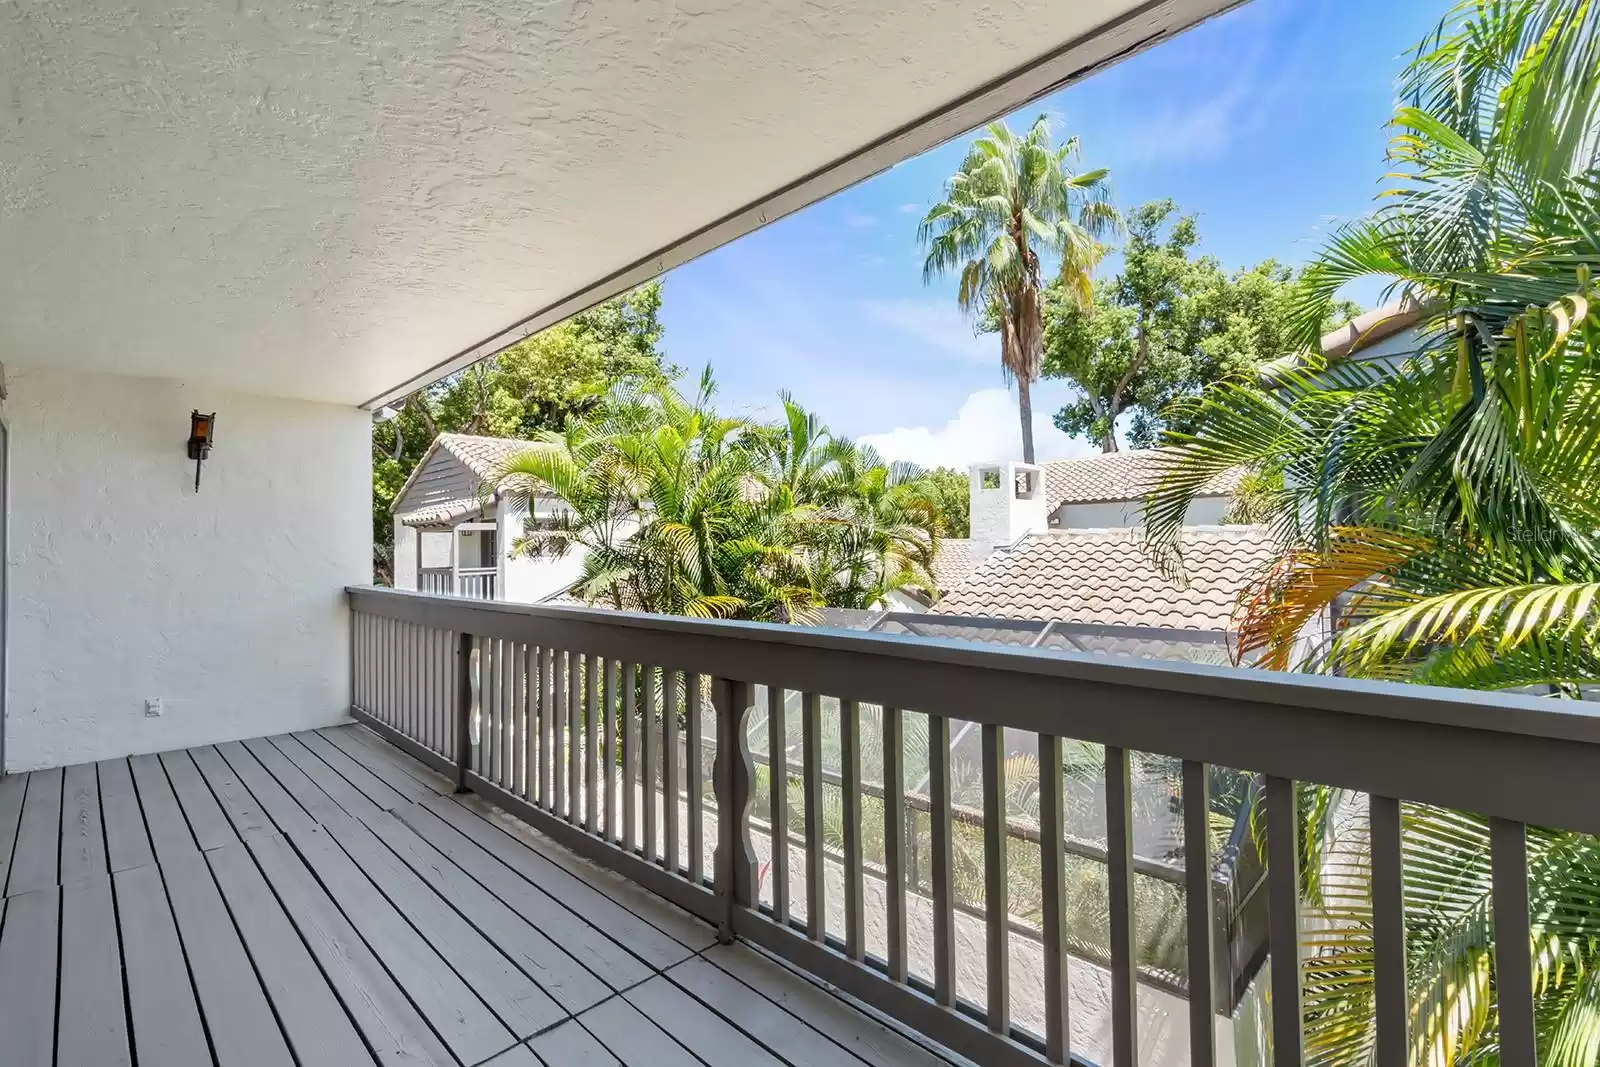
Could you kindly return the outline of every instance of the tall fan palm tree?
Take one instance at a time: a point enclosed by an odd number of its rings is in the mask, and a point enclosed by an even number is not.
[[[1406,70],[1391,148],[1396,183],[1375,215],[1340,229],[1309,274],[1309,295],[1296,317],[1308,347],[1335,291],[1354,278],[1378,275],[1429,310],[1415,352],[1399,367],[1325,363],[1316,355],[1268,382],[1226,382],[1200,399],[1195,433],[1181,437],[1145,513],[1153,545],[1173,562],[1184,507],[1207,476],[1244,463],[1276,487],[1256,503],[1285,550],[1240,606],[1241,644],[1263,650],[1270,665],[1481,688],[1534,687],[1558,694],[1600,680],[1600,323],[1594,315],[1593,271],[1600,262],[1600,12],[1591,0],[1472,0],[1452,9]],[[1493,952],[1532,950],[1539,1063],[1592,1066],[1600,1055],[1600,847],[1592,836],[1529,828],[1530,945],[1493,944],[1489,826],[1479,816],[1408,804],[1401,808],[1411,1063],[1493,1063],[1500,1058]],[[1307,1057],[1323,1063],[1366,1064],[1373,1059],[1373,957],[1370,863],[1358,798],[1308,786],[1303,895],[1309,914],[1303,949]],[[1336,620],[1331,637],[1309,658],[1295,648],[1307,623],[1321,615]]]
[[[1020,138],[999,121],[974,141],[956,173],[947,181],[945,199],[929,211],[918,226],[918,239],[925,251],[924,284],[949,273],[959,274],[958,303],[965,314],[991,320],[1000,334],[1002,370],[1007,380],[1017,382],[1024,461],[1035,462],[1030,387],[1039,374],[1043,344],[1041,252],[1057,257],[1065,290],[1084,305],[1090,301],[1092,272],[1103,254],[1103,240],[1120,230],[1120,218],[1111,203],[1107,169],[1077,170],[1081,148],[1076,136],[1054,149],[1047,117],[1041,115]]]

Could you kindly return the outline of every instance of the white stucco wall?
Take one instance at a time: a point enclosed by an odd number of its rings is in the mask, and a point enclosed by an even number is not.
[[[392,571],[394,588],[413,591],[417,589],[419,554],[419,535],[416,528],[405,525],[396,519],[393,523],[393,548]]]
[[[5,757],[8,770],[21,770],[313,727],[341,721],[348,703],[348,614],[342,587],[371,582],[369,414],[355,408],[268,398],[163,380],[38,370],[7,365],[5,412],[11,440],[9,591],[11,634]],[[184,456],[191,408],[217,412],[215,447],[195,494],[193,463]],[[156,696],[165,702],[163,717],[146,718],[143,701]]]
[[[1109,529],[1143,526],[1143,502],[1138,500],[1062,504],[1052,517],[1052,529]],[[1185,524],[1192,526],[1209,526],[1220,525],[1228,509],[1229,497],[1219,496],[1194,497],[1186,513]]]
[[[496,518],[500,533],[501,599],[521,603],[536,603],[569,587],[581,577],[585,553],[580,549],[575,549],[560,557],[511,557],[512,542],[523,535],[527,511],[503,497],[496,505]],[[539,514],[558,505],[543,502]]]

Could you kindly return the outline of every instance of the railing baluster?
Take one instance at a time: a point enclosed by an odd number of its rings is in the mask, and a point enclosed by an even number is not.
[[[601,830],[598,806],[600,760],[602,755],[599,749],[599,722],[601,715],[601,680],[606,668],[606,659],[590,654],[586,660],[586,698],[584,722],[585,745],[583,762],[585,773],[585,813],[583,825],[590,833],[597,833]]]
[[[543,723],[546,712],[545,695],[545,651],[542,647],[530,646],[528,662],[529,717],[528,724],[528,797],[531,803],[540,804],[544,803],[544,770],[547,753]]]
[[[414,648],[419,627],[407,622],[402,628],[401,673],[404,695],[404,717],[405,725],[402,733],[409,738],[416,739],[420,736],[419,722]]]
[[[603,817],[604,835],[609,840],[620,840],[621,820],[618,810],[619,798],[617,790],[617,674],[620,666],[617,660],[604,660],[603,691],[602,741],[600,755],[604,764],[603,785],[604,796]]]
[[[520,744],[515,710],[517,706],[519,647],[515,641],[501,641],[500,705],[502,724],[498,743],[502,751],[501,759],[502,787],[512,791],[516,790],[517,760]]]
[[[678,762],[679,737],[677,681],[678,672],[664,668],[661,672],[663,699],[663,778],[664,828],[663,858],[667,870],[676,873],[680,870],[679,827],[679,785]]]
[[[686,671],[684,675],[686,689],[687,733],[685,748],[686,774],[686,797],[688,864],[688,878],[698,885],[703,879],[705,777],[703,760],[704,750],[704,731],[701,675]]]
[[[582,718],[584,695],[585,656],[577,652],[569,652],[567,658],[567,777],[566,816],[569,823],[580,824],[583,781],[582,773]]]
[[[637,819],[638,797],[638,734],[636,686],[636,665],[630,662],[622,666],[621,679],[622,716],[623,723],[622,744],[623,781],[622,786],[622,833],[624,848],[630,851],[638,850]]]
[[[641,789],[643,805],[643,854],[648,861],[655,862],[659,859],[658,840],[658,792],[662,787],[660,772],[660,759],[657,729],[658,724],[656,682],[659,675],[655,667],[645,665],[642,674],[642,685],[644,700],[643,729],[643,780]]]
[[[1182,763],[1182,783],[1189,1022],[1191,1067],[1212,1067],[1215,1062],[1215,998],[1213,968],[1213,906],[1212,875],[1209,846],[1209,773],[1206,764],[1187,760]]]
[[[552,698],[551,735],[551,791],[548,805],[553,814],[565,816],[567,797],[565,769],[567,758],[566,728],[569,663],[569,652],[565,650],[553,650],[553,670],[550,681]]]
[[[805,803],[804,815],[807,886],[807,936],[814,941],[823,941],[826,929],[825,898],[825,858],[822,816],[823,804],[820,701],[816,693],[806,692],[802,694],[802,757]]]
[[[984,860],[985,878],[987,1021],[991,1031],[1003,1035],[1009,1034],[1009,882],[1006,850],[1007,818],[1004,729],[994,724],[985,724],[981,727]]]
[[[952,1007],[955,1002],[955,966],[953,854],[951,807],[952,803],[949,720],[944,716],[928,714],[928,752],[930,815],[930,871],[933,912],[933,948],[935,999],[941,1006]]]
[[[1380,1065],[1405,1064],[1408,1058],[1408,1011],[1400,802],[1394,798],[1372,795],[1369,799],[1369,837],[1371,856],[1371,890],[1373,915],[1375,1062]]]
[[[535,648],[522,643],[519,647],[517,673],[519,680],[519,700],[515,717],[520,739],[518,747],[519,776],[516,784],[519,795],[531,801],[534,795],[533,772],[535,750],[534,721]]]
[[[863,866],[861,832],[860,708],[857,700],[840,701],[840,722],[844,867],[844,894],[846,954],[853,960],[864,960]]]
[[[1265,786],[1269,904],[1269,943],[1271,963],[1272,1024],[1274,1067],[1297,1067],[1302,1061],[1302,980],[1299,951],[1299,832],[1294,781],[1268,775]]]
[[[745,682],[721,678],[712,679],[717,742],[713,781],[719,819],[714,868],[715,890],[723,905],[717,940],[723,944],[732,944],[737,913],[755,905],[755,857],[748,831],[748,817],[752,788],[752,766],[749,756],[745,723],[750,704],[751,686]]]
[[[1104,750],[1109,902],[1109,929],[1112,960],[1112,1044],[1114,1067],[1137,1067],[1137,964],[1133,924],[1131,774],[1129,754],[1125,748],[1107,745]]]
[[[884,843],[886,883],[887,959],[889,977],[896,982],[906,982],[908,969],[907,948],[904,803],[905,797],[903,735],[903,714],[899,708],[885,706],[882,714],[884,808]]]
[[[788,777],[786,720],[783,689],[768,685],[767,690],[768,711],[769,795],[771,835],[771,856],[769,875],[772,885],[773,916],[780,925],[787,928],[789,921]]]
[[[1531,937],[1527,839],[1524,823],[1496,817],[1490,819],[1492,890],[1492,914],[1494,937],[1494,972],[1499,1018],[1499,1062],[1510,1067],[1533,1067],[1536,1061],[1536,1043],[1532,994]]]
[[[455,697],[452,703],[453,760],[456,765],[456,790],[463,793],[467,787],[467,773],[471,760],[470,721],[473,700],[472,663],[475,642],[469,633],[460,632],[457,636],[454,670],[456,683]]]
[[[1039,734],[1038,739],[1039,812],[1042,897],[1042,935],[1046,1054],[1052,1064],[1070,1063],[1070,1018],[1068,992],[1068,972],[1064,918],[1065,858],[1064,788],[1061,739],[1055,735]]]
[[[503,724],[500,698],[502,689],[501,678],[502,640],[490,638],[483,642],[483,683],[482,710],[480,734],[484,748],[484,777],[499,785],[503,750],[501,735]]]
[[[559,749],[556,742],[558,716],[557,653],[549,646],[540,649],[540,765],[540,802],[544,809],[554,812],[559,802],[555,779],[556,769],[559,765]]]

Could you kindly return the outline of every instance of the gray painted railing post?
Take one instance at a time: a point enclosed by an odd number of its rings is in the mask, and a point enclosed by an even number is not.
[[[755,895],[756,857],[748,833],[748,810],[752,795],[753,765],[747,743],[746,718],[750,705],[751,686],[747,683],[718,677],[713,684],[713,699],[717,720],[717,744],[712,785],[719,814],[714,883],[722,916],[717,939],[724,944],[733,943],[736,911],[752,906]]]
[[[470,766],[471,734],[471,718],[473,695],[472,661],[474,646],[472,634],[462,631],[458,639],[456,705],[454,711],[455,744],[454,753],[456,768],[455,784],[457,793],[469,792],[468,775]]]

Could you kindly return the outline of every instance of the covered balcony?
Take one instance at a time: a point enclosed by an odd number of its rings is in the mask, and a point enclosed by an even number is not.
[[[399,521],[414,593],[372,586],[372,420],[393,399],[1230,7],[1233,0],[1089,0],[1068,4],[607,4],[413,3],[160,11],[22,0],[0,6],[0,975],[0,1064],[34,1067],[428,1064],[450,1067],[1042,1064],[1223,1067],[1308,1062],[1306,992],[1348,989],[1361,1015],[1348,1044],[1383,1067],[1419,1058],[1431,1036],[1413,1024],[1406,863],[1451,864],[1401,833],[1419,811],[1441,811],[1488,835],[1472,959],[1500,1064],[1535,1063],[1534,991],[1559,962],[1531,937],[1544,904],[1529,884],[1551,831],[1600,832],[1600,804],[1570,787],[1600,774],[1600,725],[1589,705],[1142,658],[1061,625],[1041,621],[1023,643],[965,639],[898,612],[870,633],[508,603],[499,539],[478,489]],[[1303,865],[1311,826],[1337,826],[1341,847]],[[1347,898],[1321,892],[1335,868],[1371,889]],[[1342,957],[1306,949],[1340,938]]]

